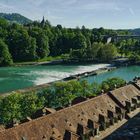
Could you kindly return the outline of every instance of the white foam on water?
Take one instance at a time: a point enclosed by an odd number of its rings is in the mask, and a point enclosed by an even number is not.
[[[111,65],[109,64],[95,64],[97,65],[84,66],[79,66],[78,70],[74,72],[76,73],[75,74],[87,72],[97,70],[101,68],[109,67]]]
[[[71,73],[64,72],[52,71],[53,72],[47,71],[42,71],[44,72],[40,71],[42,72],[36,72],[33,74],[38,73],[39,76],[35,79],[37,80],[34,80],[34,84],[37,85],[38,85],[51,82],[56,81],[62,79],[66,77],[69,77]]]
[[[72,75],[79,74],[86,72],[97,70],[101,68],[109,67],[111,65],[109,64],[98,64],[94,65],[90,65],[86,66],[83,65],[79,66],[75,66],[73,70],[66,72],[67,71],[63,71],[61,70],[60,72],[58,68],[58,70],[51,70],[47,69],[42,71],[33,71],[29,74],[33,76],[34,75],[38,75],[35,77],[37,78],[33,80],[33,83],[36,85],[44,84],[47,83],[52,82],[63,79],[64,78],[68,77]],[[68,67],[66,66],[62,67],[66,70],[65,69],[65,67]]]

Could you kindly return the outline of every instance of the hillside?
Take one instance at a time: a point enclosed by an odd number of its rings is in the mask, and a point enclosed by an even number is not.
[[[33,22],[31,20],[17,13],[8,14],[6,13],[0,13],[0,18],[3,18],[11,22],[15,22],[21,24],[27,24]]]
[[[140,35],[140,28],[138,28],[130,30],[131,33],[135,35]]]

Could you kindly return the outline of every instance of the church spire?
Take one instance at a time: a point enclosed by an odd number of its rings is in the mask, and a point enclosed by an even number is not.
[[[43,15],[43,18],[41,22],[42,27],[44,27],[45,23],[45,19]]]

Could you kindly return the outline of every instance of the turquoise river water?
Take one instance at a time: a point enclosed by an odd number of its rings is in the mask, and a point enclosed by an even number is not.
[[[88,71],[96,70],[96,69],[104,67],[109,66],[109,64],[100,64],[98,65],[73,65],[67,66],[69,65],[63,66],[65,65],[46,66],[33,66],[13,67],[4,67],[0,68],[0,93],[7,92],[15,90],[29,87],[46,83],[62,79],[71,75],[77,74],[78,73],[82,73]],[[100,83],[102,81],[110,77],[121,77],[128,81],[132,80],[135,76],[140,76],[140,66],[128,66],[130,67],[125,67],[119,68],[115,70],[97,75],[98,76],[91,76],[84,79],[88,80],[91,84],[91,82],[95,82],[95,81]]]

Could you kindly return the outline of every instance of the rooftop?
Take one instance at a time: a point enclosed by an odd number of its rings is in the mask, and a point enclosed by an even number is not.
[[[138,101],[139,101],[138,96],[140,96],[140,91],[136,85],[135,87],[135,84],[130,84],[125,86],[108,93],[95,97],[63,109],[57,111],[53,109],[45,108],[49,113],[45,115],[42,114],[42,117],[37,118],[32,120],[28,119],[30,121],[23,123],[22,123],[11,128],[7,129],[0,129],[0,140],[47,140],[51,139],[58,140],[75,140],[84,136],[85,138],[88,134],[88,136],[94,138],[97,134],[100,140],[100,136],[106,128],[112,126],[113,128],[114,123],[119,123],[124,120],[128,119],[128,115],[134,112],[135,112],[136,108],[139,108],[139,102],[135,103],[135,108],[129,108],[127,107],[126,103],[127,101],[131,103],[132,105],[132,99],[134,98]],[[114,130],[114,132],[117,128],[116,125]],[[105,137],[110,134],[102,136]],[[130,112],[128,112],[128,108],[130,110]],[[127,115],[124,115],[126,111]],[[138,81],[136,84],[140,82]],[[117,121],[120,120],[120,122]]]

